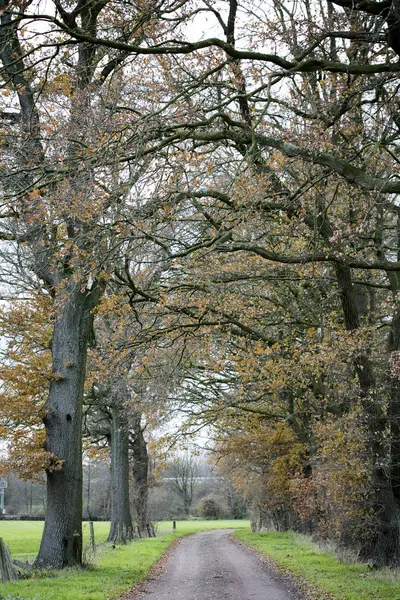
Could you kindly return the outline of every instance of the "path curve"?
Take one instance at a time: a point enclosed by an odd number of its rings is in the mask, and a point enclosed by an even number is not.
[[[301,595],[288,588],[254,552],[230,539],[231,530],[216,530],[200,532],[183,538],[167,559],[162,574],[148,584],[146,592],[135,596],[139,600],[300,600]]]

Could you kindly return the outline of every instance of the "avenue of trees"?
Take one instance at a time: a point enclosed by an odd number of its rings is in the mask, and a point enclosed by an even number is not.
[[[1,96],[0,127],[2,338],[0,434],[10,442],[10,466],[28,479],[45,470],[47,482],[46,519],[37,567],[61,567],[82,563],[82,448],[111,447],[111,540],[123,541],[134,533],[129,506],[129,470],[134,481],[136,534],[153,535],[148,515],[148,432],[161,427],[166,451],[190,438],[207,435],[219,475],[230,478],[252,506],[253,527],[291,528],[335,541],[380,566],[400,563],[400,57],[400,0],[242,0],[87,0],[40,2],[3,2],[0,27]],[[191,489],[182,502],[189,514]]]
[[[176,479],[181,483],[181,471],[185,472],[186,455],[178,455],[159,465],[153,465],[149,481],[147,506],[150,523],[155,525],[158,520],[168,521],[191,518],[217,518],[240,519],[246,518],[247,514],[246,504],[242,495],[238,493],[227,478],[217,476],[214,470],[204,457],[194,458],[197,475],[187,481],[187,485],[192,487],[193,493],[188,515],[185,494],[177,490]],[[99,455],[95,457],[84,456],[83,467],[83,520],[110,520],[112,497],[110,465],[110,457]],[[44,519],[46,506],[46,487],[43,474],[37,477],[35,481],[25,481],[9,471],[8,476],[8,486],[5,492],[5,507],[7,516],[18,519]],[[131,476],[130,487],[130,505],[133,525],[137,522],[135,510],[135,495],[136,483]]]

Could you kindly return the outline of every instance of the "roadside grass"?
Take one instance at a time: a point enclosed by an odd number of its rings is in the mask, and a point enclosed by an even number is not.
[[[5,600],[107,600],[116,599],[138,582],[147,576],[152,566],[179,534],[166,534],[164,537],[140,540],[125,546],[119,546],[114,549],[110,546],[104,547],[99,553],[93,565],[83,570],[70,568],[60,571],[37,573],[32,577],[15,582],[0,585],[0,599]]]
[[[177,531],[171,534],[172,522],[160,522],[157,527],[159,538],[137,540],[130,544],[114,548],[106,543],[98,552],[92,563],[86,569],[66,569],[62,571],[36,572],[29,578],[18,581],[0,585],[0,600],[114,600],[147,576],[151,568],[175,539],[194,532],[208,529],[248,527],[248,521],[222,520],[224,521],[176,521]],[[23,559],[29,555],[35,556],[39,545],[43,523],[24,521],[0,521],[0,534],[9,546],[13,558]],[[109,523],[95,522],[96,543],[104,541],[108,533]],[[89,538],[84,526],[84,540]]]
[[[337,600],[400,600],[400,571],[387,569],[377,570],[371,570],[366,564],[346,564],[341,562],[330,553],[319,549],[317,545],[312,543],[309,537],[293,533],[266,533],[256,534],[246,530],[241,530],[233,534],[240,540],[269,557],[283,574],[294,575],[294,579],[299,578],[303,580],[308,588],[307,584],[311,584],[309,588],[317,599],[331,598]]]
[[[14,521],[0,520],[0,537],[4,539],[9,548],[12,557],[25,561],[32,562],[38,553],[44,523],[40,521]],[[249,521],[243,520],[201,520],[197,521],[176,521],[177,531],[187,533],[208,529],[225,528],[241,528],[249,526]],[[110,522],[94,522],[95,540],[96,544],[103,543],[107,538],[109,532]],[[172,532],[172,521],[161,521],[156,524],[156,531],[158,536],[164,533]],[[83,522],[83,546],[85,547],[89,542],[89,523]]]

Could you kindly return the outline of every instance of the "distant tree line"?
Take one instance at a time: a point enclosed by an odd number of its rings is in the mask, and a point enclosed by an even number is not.
[[[186,496],[177,490],[173,474],[178,469],[181,458],[177,458],[165,467],[158,476],[152,477],[149,492],[149,517],[151,521],[202,518],[214,518],[243,519],[247,517],[246,502],[229,481],[218,477],[208,463],[197,459],[193,459],[196,466],[196,474],[191,483],[193,490],[189,507],[185,502]],[[84,461],[83,476],[84,499],[83,504],[83,520],[96,520],[107,521],[111,519],[111,486],[109,461],[98,458]],[[9,473],[7,478],[8,484],[5,495],[6,516],[44,519],[46,507],[46,492],[45,481],[28,481],[19,479],[17,475]],[[134,482],[131,481],[131,497],[134,496]],[[131,508],[134,515],[134,504]],[[187,456],[182,460],[187,460]]]

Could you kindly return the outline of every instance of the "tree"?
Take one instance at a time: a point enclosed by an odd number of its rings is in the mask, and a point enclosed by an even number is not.
[[[129,393],[129,389],[126,382],[122,381],[114,385],[111,394],[111,410],[112,414],[111,429],[111,525],[108,540],[117,543],[124,543],[133,537],[133,530],[130,511],[129,492],[129,418],[126,405],[130,401]]]
[[[201,516],[207,519],[218,519],[221,514],[221,507],[218,502],[214,497],[210,496],[203,499],[201,503],[200,510]]]
[[[177,456],[175,460],[169,465],[170,480],[173,487],[180,498],[183,505],[185,517],[189,517],[197,482],[196,480],[198,476],[198,462],[191,454],[186,454],[181,456]]]
[[[149,515],[149,484],[150,472],[148,446],[144,436],[144,428],[142,425],[142,414],[136,408],[131,418],[131,426],[130,447],[132,455],[133,495],[133,504],[136,517],[137,530],[139,537],[155,537],[155,531]]]
[[[145,7],[127,7],[123,24],[116,15],[108,22],[107,5],[78,5],[70,12],[57,3],[55,15],[46,15],[48,44],[58,55],[51,59],[68,79],[56,77],[54,97],[67,107],[58,115],[73,136],[63,157],[66,173],[55,158],[58,137],[43,130],[44,95],[35,104],[32,56],[47,60],[37,49],[31,53],[18,32],[30,14],[3,14],[1,53],[7,84],[20,99],[21,115],[6,113],[8,146],[16,132],[24,139],[12,161],[4,160],[5,188],[13,210],[4,222],[3,238],[24,244],[34,275],[42,280],[54,298],[53,376],[48,403],[48,450],[64,462],[60,472],[49,473],[49,480],[62,482],[51,494],[54,499],[70,480],[78,481],[78,426],[74,427],[72,459],[55,443],[58,422],[79,422],[85,358],[94,306],[111,276],[125,292],[127,317],[119,316],[119,328],[135,318],[139,328],[129,347],[180,355],[177,401],[189,417],[182,435],[213,424],[222,454],[231,446],[223,434],[227,431],[237,440],[259,439],[253,467],[259,467],[260,498],[285,505],[285,514],[299,513],[293,501],[293,480],[314,494],[313,481],[335,488],[333,478],[320,474],[331,469],[323,450],[340,431],[341,419],[360,419],[362,432],[353,450],[363,454],[364,482],[353,481],[355,489],[364,485],[373,519],[363,525],[369,531],[361,554],[379,564],[396,564],[400,558],[398,509],[400,452],[398,359],[399,345],[398,274],[400,269],[396,195],[400,191],[398,106],[393,103],[398,84],[397,1],[351,3],[345,0],[315,4],[274,0],[266,17],[261,6],[245,2],[239,20],[237,0],[219,6],[185,3],[151,4],[152,18]],[[213,19],[221,35],[191,43],[183,26],[204,11]],[[68,552],[58,551],[56,564],[79,562],[79,534],[75,512],[64,535]],[[57,58],[64,46],[78,49],[73,69]],[[133,76],[140,61],[127,62],[142,55],[148,56],[139,87]],[[136,89],[135,103],[123,104],[120,91]],[[45,535],[47,549],[56,518],[51,516]],[[114,274],[110,258],[116,246],[121,250]],[[162,15],[168,14],[170,29],[161,27]],[[80,361],[70,366],[70,346]],[[64,412],[51,414],[61,398]],[[38,564],[50,563],[43,548]],[[342,498],[343,516],[352,501]],[[281,487],[275,482],[275,471],[281,471]],[[28,164],[30,181],[21,176]],[[335,434],[327,435],[333,418]],[[290,445],[300,450],[291,456]]]
[[[127,374],[123,364],[120,369],[113,373],[107,372],[103,350],[97,347],[97,364],[100,368],[93,372],[94,380],[87,398],[85,413],[85,431],[88,443],[94,448],[109,448],[110,462],[110,526],[108,541],[118,544],[124,544],[134,536],[130,506],[129,479],[129,421],[131,397],[131,391],[126,378]],[[102,382],[97,382],[96,377]]]
[[[69,46],[68,37],[61,29],[78,28],[90,37],[101,31],[113,29],[117,39],[121,36],[126,41],[143,39],[147,25],[153,20],[154,12],[133,5],[120,23],[118,16],[102,19],[108,3],[79,3],[69,11],[56,1],[54,22],[47,16],[34,15],[32,22],[40,20],[45,23],[45,40],[33,25],[34,44],[24,41],[25,19],[31,19],[28,6],[4,12],[1,17],[0,57],[5,88],[3,118],[7,126],[4,135],[2,177],[6,202],[2,219],[1,238],[8,247],[14,240],[23,259],[24,268],[43,284],[53,298],[54,316],[51,350],[52,358],[52,379],[45,407],[46,449],[63,467],[57,470],[48,469],[46,524],[36,563],[37,567],[63,567],[81,563],[82,545],[81,524],[82,502],[81,430],[83,389],[85,377],[87,349],[92,329],[92,310],[98,303],[105,286],[110,255],[112,224],[117,221],[121,199],[129,195],[131,182],[137,180],[138,138],[122,132],[118,106],[122,84],[120,67],[128,57],[126,52],[105,51],[90,41]],[[134,153],[130,158],[117,159],[121,147]],[[129,87],[135,76],[131,66],[124,83]],[[123,178],[116,179],[117,166],[123,163],[125,171]],[[137,116],[135,109],[128,120],[133,124]]]

